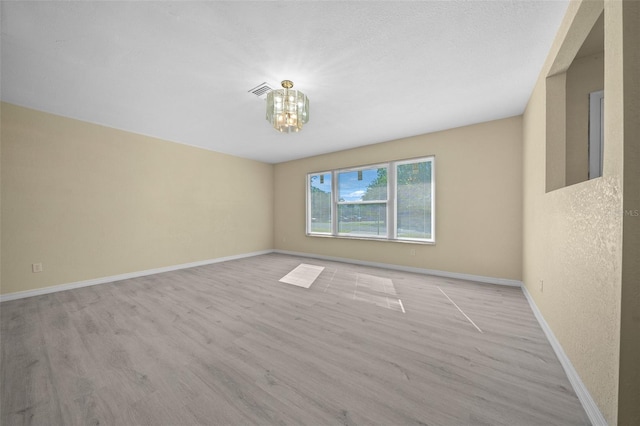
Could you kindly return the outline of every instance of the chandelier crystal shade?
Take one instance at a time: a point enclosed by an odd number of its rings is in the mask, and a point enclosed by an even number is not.
[[[273,90],[267,94],[267,107],[266,118],[276,130],[284,133],[297,132],[302,129],[309,119],[309,100],[305,94],[297,90],[292,89],[294,83],[289,80],[285,80],[281,82],[283,89]]]

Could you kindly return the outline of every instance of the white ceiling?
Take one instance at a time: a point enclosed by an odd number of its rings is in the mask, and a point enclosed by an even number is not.
[[[1,88],[2,101],[146,135],[244,157],[274,163],[521,114],[567,7],[568,1],[454,1],[251,2],[241,1],[123,2],[60,2],[2,1]],[[265,120],[265,102],[247,91],[265,81],[275,85],[288,78],[310,98],[310,121],[299,134],[279,134]]]

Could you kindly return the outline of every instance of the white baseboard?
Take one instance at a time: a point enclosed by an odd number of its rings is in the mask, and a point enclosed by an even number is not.
[[[421,274],[473,281],[492,284],[521,287],[522,281],[508,279],[482,276],[444,271],[398,265],[345,258],[320,255],[308,253],[279,250],[273,250],[273,252],[283,254],[312,258],[369,266],[389,269]]]
[[[498,278],[419,268],[384,263],[364,261],[352,259],[280,250],[262,250],[264,251],[253,252],[230,256],[146,270],[104,277],[52,286],[31,290],[17,292],[0,295],[0,303],[7,301],[30,297],[78,288],[123,280],[133,278],[205,265],[272,253],[278,253],[313,258],[377,267],[429,275],[503,285],[521,287],[521,281]]]
[[[490,277],[411,267],[352,259],[281,250],[273,250],[276,253],[356,264],[430,275],[474,281],[485,283],[520,287],[524,294],[534,314],[559,360],[570,382],[589,419],[594,426],[607,426],[607,423],[599,409],[564,351],[527,290],[521,281]]]
[[[568,379],[572,386],[588,417],[594,426],[607,426],[607,423],[592,397],[557,339],[551,329],[542,315],[526,287],[522,285],[522,290],[533,312],[567,375]]]
[[[272,253],[276,253],[369,266],[442,277],[467,280],[485,283],[520,287],[524,294],[534,314],[565,371],[570,382],[587,415],[594,426],[608,426],[606,421],[566,354],[539,310],[530,294],[521,281],[499,278],[412,267],[353,259],[281,250],[265,250],[224,257],[152,269],[81,281],[71,283],[0,295],[0,302],[13,300],[106,283],[166,272],[223,262]]]
[[[212,259],[146,270],[87,280],[52,286],[31,290],[23,291],[0,295],[0,302],[2,302],[24,298],[84,287],[124,280],[144,276],[194,267],[217,263],[272,253],[274,250],[265,250],[263,251],[253,252]]]

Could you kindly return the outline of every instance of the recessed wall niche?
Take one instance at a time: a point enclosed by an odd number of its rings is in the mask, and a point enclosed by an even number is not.
[[[603,133],[602,128],[604,85],[604,14],[602,10],[590,26],[571,27],[546,80],[546,192],[551,191],[601,176]]]

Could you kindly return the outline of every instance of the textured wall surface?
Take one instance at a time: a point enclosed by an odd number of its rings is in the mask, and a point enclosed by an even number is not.
[[[274,240],[276,249],[311,253],[490,277],[521,280],[521,243],[522,209],[521,186],[522,135],[521,116],[429,134],[275,165],[275,218]],[[307,173],[435,154],[436,190],[436,245],[419,245],[406,243],[311,237],[305,235],[305,189]]]
[[[273,166],[262,163],[177,144],[2,103],[2,294],[227,256],[273,248]],[[31,264],[42,262],[43,273],[31,273]]]
[[[618,398],[620,326],[620,309],[623,201],[622,186],[622,93],[618,83],[622,62],[616,49],[620,42],[621,18],[615,14],[605,13],[605,37],[607,41],[605,59],[605,144],[603,177],[569,186],[545,193],[546,144],[547,122],[546,77],[550,71],[561,72],[568,67],[590,29],[602,12],[603,2],[572,2],[523,117],[524,153],[524,221],[523,282],[609,424],[617,424]]]

